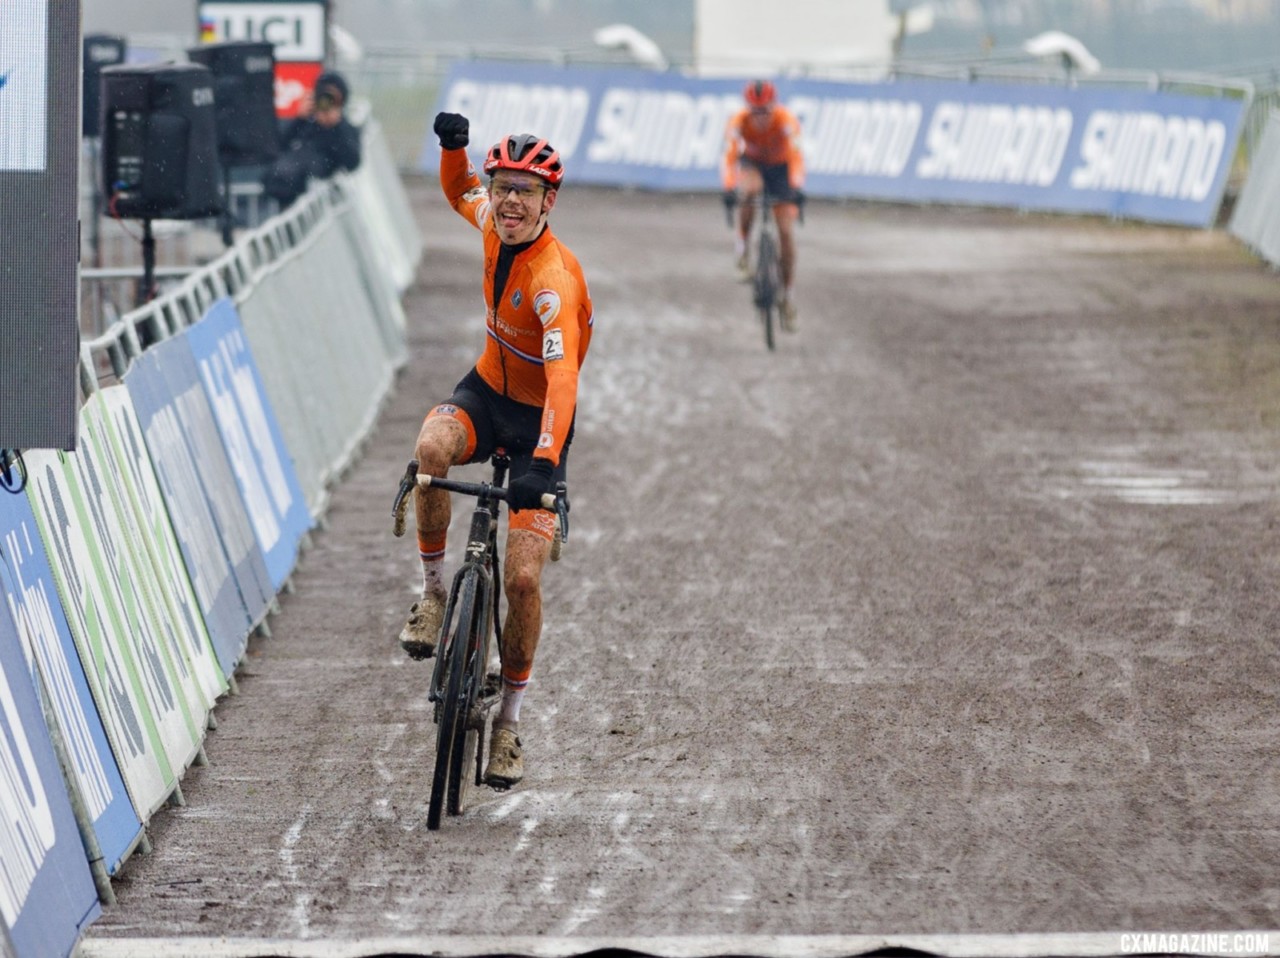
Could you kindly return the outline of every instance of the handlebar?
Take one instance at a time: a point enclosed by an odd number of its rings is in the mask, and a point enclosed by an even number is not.
[[[482,498],[495,498],[506,502],[508,489],[489,483],[474,483],[418,473],[418,460],[410,460],[401,479],[392,510],[393,534],[398,537],[404,536],[409,494],[415,487],[422,488],[434,487],[446,491]],[[542,508],[554,512],[558,521],[557,542],[553,551],[553,559],[559,559],[559,544],[568,540],[568,510],[567,485],[558,481],[555,494],[547,493],[541,497]]]
[[[762,192],[754,194],[751,200],[753,204],[763,209],[782,203],[790,203],[796,206],[798,213],[798,221],[803,225],[805,207],[807,199],[801,191],[795,190],[787,195],[769,194]],[[740,200],[734,192],[726,192],[723,196],[723,203],[725,211],[726,223],[730,226],[734,226],[734,213]]]
[[[446,477],[437,477],[427,474],[421,474],[416,477],[416,483],[419,488],[435,487],[447,491],[480,498],[489,497],[506,501],[509,493],[506,488],[488,483],[477,483],[450,479]],[[556,512],[560,500],[555,494],[547,493],[541,497],[542,508]]]

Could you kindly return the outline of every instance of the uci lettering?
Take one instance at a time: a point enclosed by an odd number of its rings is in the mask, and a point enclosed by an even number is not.
[[[274,46],[275,62],[306,62],[323,60],[326,52],[326,9],[324,3],[313,0],[297,0],[293,2],[270,0],[255,3],[250,0],[203,0],[197,5],[201,31],[205,39],[269,42]]]
[[[265,41],[280,45],[302,46],[305,36],[304,25],[300,19],[275,16],[260,18],[247,15],[235,19],[229,16],[223,19],[220,25],[220,34],[227,39]]]

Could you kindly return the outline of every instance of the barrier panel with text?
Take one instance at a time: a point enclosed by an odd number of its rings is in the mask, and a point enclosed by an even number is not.
[[[0,579],[9,613],[16,625],[34,684],[42,681],[50,696],[51,709],[65,746],[75,786],[92,826],[107,871],[113,875],[141,836],[142,825],[132,806],[81,663],[27,496],[0,494]]]
[[[1248,104],[1244,99],[1118,88],[968,83],[906,79],[874,84],[779,77],[779,98],[796,114],[802,126],[807,170],[806,189],[813,196],[867,198],[920,203],[941,202],[1095,214],[1198,226],[1214,223]],[[504,133],[528,131],[548,138],[561,153],[567,182],[677,190],[719,190],[726,121],[742,104],[741,92],[747,78],[704,78],[657,72],[458,62],[442,88],[438,108],[470,117],[473,160]],[[437,170],[438,145],[428,134],[420,163],[423,173]]]
[[[301,541],[313,524],[297,476],[233,302],[222,298],[186,333],[238,487],[275,591],[284,586],[296,563]]]
[[[185,332],[155,345],[136,359],[124,377],[197,598],[223,673],[229,677],[244,653],[250,631],[267,615],[274,593],[263,555],[259,548]]]
[[[0,920],[7,929],[18,958],[62,958],[70,953],[82,930],[100,914],[100,906],[56,756],[48,736],[37,691],[32,684],[14,622],[7,609],[0,609]]]

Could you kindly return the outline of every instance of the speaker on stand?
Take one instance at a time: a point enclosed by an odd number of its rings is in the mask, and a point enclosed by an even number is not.
[[[97,174],[100,162],[101,146],[101,113],[100,76],[103,68],[124,63],[128,45],[123,37],[105,34],[90,34],[83,37],[82,78],[82,138],[89,152],[91,168],[95,171],[92,180],[92,215],[90,221],[90,243],[93,267],[102,267],[100,224],[104,206],[102,185]]]
[[[138,297],[140,303],[149,300],[154,293],[155,242],[151,224],[154,219],[202,219],[220,214],[224,206],[219,168],[213,73],[200,64],[162,64],[106,66],[101,73],[102,180],[110,216],[143,220],[143,278]]]
[[[187,52],[191,61],[206,66],[214,76],[219,160],[223,171],[226,202],[221,224],[224,245],[231,246],[234,221],[232,181],[232,168],[266,165],[279,153],[278,124],[274,99],[275,58],[273,43],[253,41],[226,41],[191,47]]]

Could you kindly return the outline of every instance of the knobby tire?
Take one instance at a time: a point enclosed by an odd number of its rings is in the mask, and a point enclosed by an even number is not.
[[[451,630],[444,651],[449,660],[442,664],[445,669],[445,690],[440,704],[437,731],[435,763],[428,809],[427,826],[430,831],[438,829],[446,801],[455,745],[459,744],[459,731],[465,739],[467,717],[465,703],[460,703],[466,666],[470,630],[475,617],[476,582],[470,577],[459,595]]]
[[[479,777],[473,770],[477,764],[477,751],[482,730],[472,727],[471,722],[483,685],[488,645],[484,640],[489,627],[487,589],[475,588],[470,610],[471,615],[460,670],[462,675],[458,703],[461,720],[456,724],[453,748],[451,755],[446,809],[449,815],[460,815],[464,811],[468,786]]]
[[[775,323],[780,276],[777,248],[771,235],[763,231],[760,237],[759,252],[757,262],[756,293],[756,302],[764,328],[766,346],[771,351],[775,349]]]

